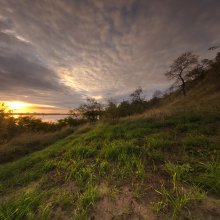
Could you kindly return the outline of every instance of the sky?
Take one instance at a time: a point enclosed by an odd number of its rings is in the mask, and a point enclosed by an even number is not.
[[[104,101],[113,98],[120,100],[126,97],[140,85],[143,89],[146,97],[150,98],[155,90],[165,90],[170,84],[164,74],[174,59],[186,51],[191,51],[203,58],[211,58],[216,54],[207,50],[210,46],[220,45],[220,0],[214,0],[87,0],[0,0],[0,100],[11,101],[18,101],[36,104],[36,108],[42,111],[53,109],[57,110],[74,108],[83,103],[86,97],[93,97],[100,101]]]

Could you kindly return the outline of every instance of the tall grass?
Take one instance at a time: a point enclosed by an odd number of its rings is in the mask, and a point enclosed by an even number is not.
[[[71,128],[66,127],[59,131],[44,133],[40,132],[24,133],[18,135],[12,139],[7,143],[0,145],[0,163],[3,163],[15,160],[25,155],[41,149],[46,147],[60,139],[61,139],[73,133],[73,129]]]

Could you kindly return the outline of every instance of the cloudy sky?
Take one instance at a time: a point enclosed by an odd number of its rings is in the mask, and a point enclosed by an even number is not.
[[[220,44],[220,0],[214,0],[89,0],[0,0],[0,100],[14,100],[66,108],[75,107],[82,103],[86,96],[94,97],[100,100],[105,100],[111,97],[125,97],[140,85],[144,89],[146,96],[150,97],[156,89],[164,89],[168,87],[169,83],[165,78],[163,74],[174,59],[182,53],[191,50],[202,57],[213,57],[215,52],[211,52],[206,49],[212,46]]]

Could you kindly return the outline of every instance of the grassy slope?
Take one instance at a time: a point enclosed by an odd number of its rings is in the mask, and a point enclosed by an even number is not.
[[[215,219],[220,213],[218,213],[220,189],[219,181],[220,177],[219,152],[220,132],[220,118],[218,114],[199,113],[168,116],[162,115],[152,118],[146,118],[131,120],[126,120],[118,124],[112,125],[102,124],[89,129],[81,130],[45,149],[24,157],[14,162],[0,165],[1,193],[3,199],[0,209],[0,219],[49,219],[85,219],[92,216],[96,219],[132,219],[137,218],[141,219],[147,216],[151,219],[168,219],[182,216],[195,217],[203,220],[203,216]]]
[[[186,110],[189,111],[189,110],[194,111],[203,111],[220,112],[220,70],[216,69],[217,70],[214,69],[209,72],[207,72],[203,79],[194,82],[190,85],[188,85],[188,87],[187,96],[185,97],[180,93],[174,93],[169,96],[162,101],[162,106],[165,106],[169,110],[177,112]]]
[[[10,162],[22,157],[25,155],[32,153],[35,151],[40,150],[54,143],[59,140],[64,138],[72,133],[74,129],[72,128],[66,127],[58,131],[45,133],[46,132],[30,132],[22,133],[18,135],[13,138],[8,142],[0,145],[0,164]]]

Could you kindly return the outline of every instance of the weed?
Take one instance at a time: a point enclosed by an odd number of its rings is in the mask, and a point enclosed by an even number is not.
[[[189,172],[191,168],[189,164],[187,164],[177,165],[170,162],[166,162],[165,165],[165,170],[171,175],[172,179],[173,186],[174,190],[175,190],[177,186],[177,182],[178,182],[182,179],[185,174]]]
[[[115,201],[119,192],[119,191],[116,186],[112,186],[114,187],[111,187],[109,193],[108,192],[108,197],[113,201]]]
[[[100,160],[102,161],[98,161],[98,169],[99,173],[101,176],[105,176],[109,170],[110,166],[109,162],[106,160]]]
[[[85,192],[79,195],[79,205],[81,209],[85,209],[86,210],[94,206],[95,203],[99,197],[99,196],[98,192],[97,187],[92,186],[88,186],[88,187]]]
[[[97,187],[92,185],[93,184],[89,184],[86,186],[86,190],[82,193],[78,193],[78,198],[77,207],[75,210],[74,217],[72,218],[77,219],[88,219],[88,211],[92,208],[94,207],[95,203],[99,198],[99,195]]]
[[[166,203],[162,201],[156,201],[158,202],[153,202],[149,203],[151,204],[151,209],[158,214],[159,213],[163,210],[165,209],[166,205]]]
[[[200,201],[204,199],[206,194],[197,187],[193,187],[188,190],[184,189],[185,188],[179,187],[175,188],[175,190],[169,190],[167,189],[162,185],[160,190],[156,190],[156,192],[160,194],[162,198],[162,200],[157,203],[156,204],[154,207],[156,211],[160,211],[165,208],[171,208],[172,212],[172,217],[175,218],[176,218],[177,214],[184,208],[187,208],[188,204],[192,201]]]

